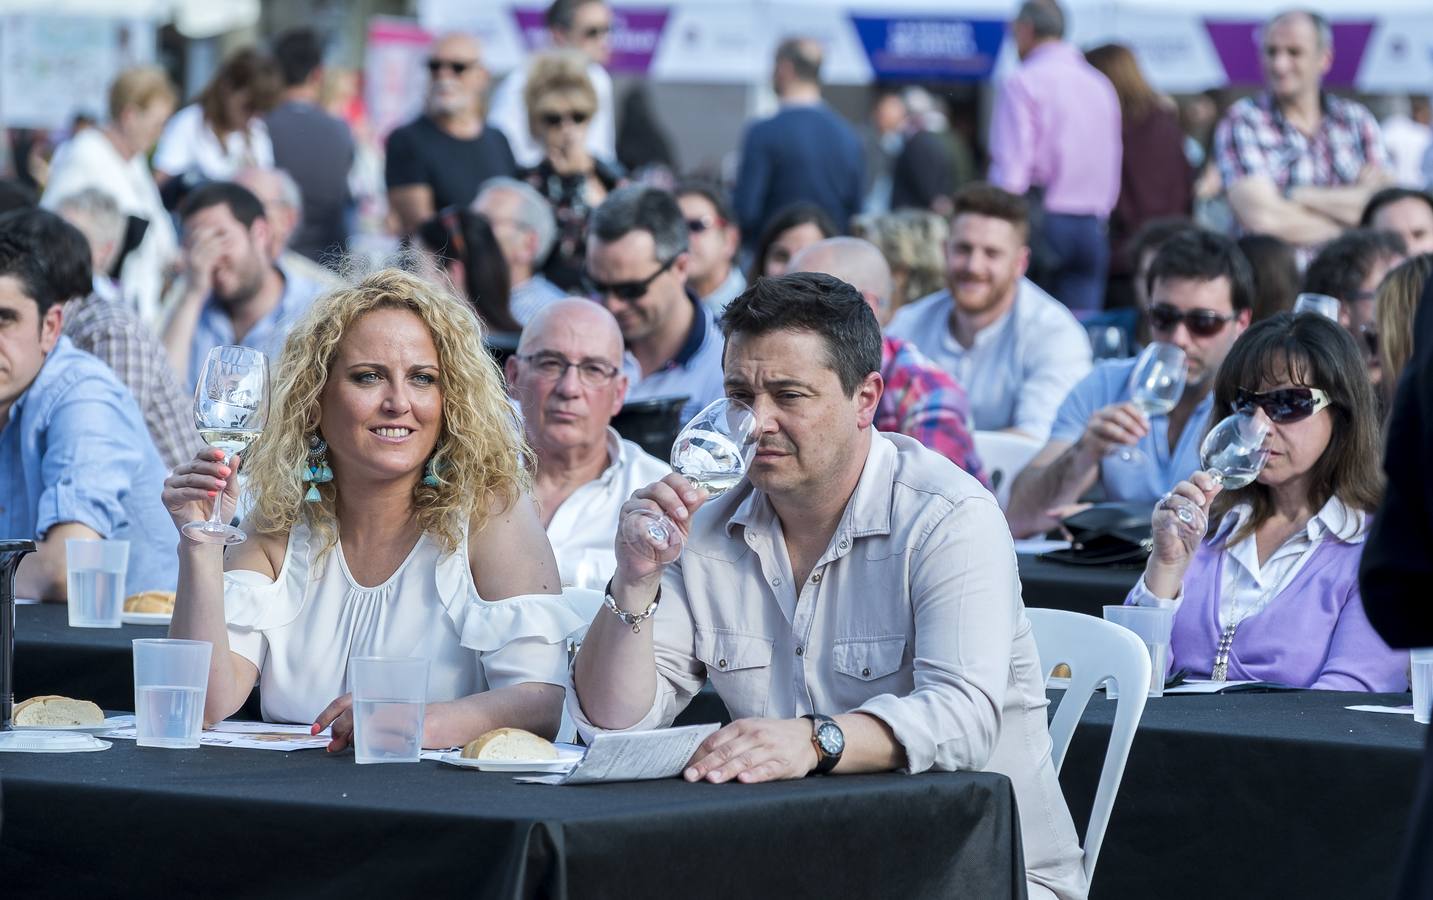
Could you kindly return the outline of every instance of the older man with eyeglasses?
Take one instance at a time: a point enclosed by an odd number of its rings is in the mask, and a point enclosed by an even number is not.
[[[1232,238],[1193,228],[1169,239],[1157,252],[1146,275],[1151,301],[1149,317],[1152,340],[1177,346],[1187,357],[1184,394],[1167,414],[1148,416],[1131,402],[1136,360],[1112,360],[1101,363],[1072,390],[1058,410],[1049,441],[1014,481],[1006,517],[1016,538],[1047,532],[1077,508],[1075,503],[1098,487],[1106,501],[1152,501],[1200,466],[1199,447],[1209,421],[1215,375],[1234,342],[1250,323],[1253,298],[1252,270]],[[1119,454],[1123,447],[1135,447],[1136,454]]]
[[[580,298],[566,298],[541,307],[524,328],[516,354],[506,361],[506,377],[523,414],[525,435],[536,456],[535,497],[565,585],[600,589],[616,570],[613,540],[622,503],[638,488],[664,477],[671,469],[616,433],[609,423],[624,402],[629,380],[621,371],[622,336],[612,315],[599,305]]]

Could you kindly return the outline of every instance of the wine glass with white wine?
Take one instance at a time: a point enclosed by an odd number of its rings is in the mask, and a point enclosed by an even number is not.
[[[1145,347],[1137,359],[1131,374],[1129,402],[1138,408],[1147,420],[1166,415],[1174,409],[1184,392],[1187,372],[1187,357],[1182,349],[1170,343],[1154,342]],[[1116,455],[1121,462],[1132,463],[1142,461],[1144,456],[1136,447],[1123,446]]]
[[[758,421],[755,413],[746,403],[730,398],[721,398],[708,405],[681,430],[673,444],[670,459],[673,470],[695,486],[705,490],[710,500],[735,487],[745,475],[755,453],[758,440]],[[684,542],[681,529],[666,516],[651,509],[638,509],[623,518],[621,539],[649,547],[655,560],[662,563],[672,562],[680,553]]]
[[[232,466],[233,456],[245,452],[264,430],[268,411],[268,361],[264,354],[254,349],[238,346],[219,346],[210,350],[196,387],[194,407],[196,423],[200,434],[207,444],[224,451],[223,465]],[[207,543],[237,544],[247,539],[244,532],[222,520],[223,491],[216,497],[211,519],[184,524],[183,531],[191,540]]]
[[[1235,490],[1246,486],[1256,480],[1267,461],[1269,452],[1264,443],[1271,428],[1269,420],[1265,416],[1240,411],[1218,422],[1204,438],[1200,448],[1201,467],[1216,484],[1227,490]],[[1178,517],[1187,524],[1193,524],[1194,514],[1187,504],[1180,504],[1175,510]]]

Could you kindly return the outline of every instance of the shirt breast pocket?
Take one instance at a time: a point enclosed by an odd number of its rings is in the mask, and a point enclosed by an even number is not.
[[[773,641],[765,636],[722,630],[698,630],[694,636],[695,654],[704,665],[709,679],[720,694],[734,718],[764,715],[770,688],[770,669]]]
[[[864,682],[872,682],[892,675],[901,670],[907,639],[901,635],[838,639],[833,648],[833,664],[837,672]]]

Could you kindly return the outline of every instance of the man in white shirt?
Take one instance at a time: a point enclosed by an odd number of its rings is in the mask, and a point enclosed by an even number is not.
[[[659,509],[688,534],[680,557],[664,567],[669,554],[640,537],[617,543],[618,569],[575,661],[566,710],[586,737],[603,730],[639,730],[667,726],[709,679],[735,720],[700,745],[684,773],[688,781],[748,783],[835,772],[990,770],[1010,776],[1018,802],[1030,897],[1079,898],[1087,892],[1076,836],[1051,762],[1042,671],[1022,602],[1012,543],[996,501],[971,477],[909,437],[876,433],[872,424],[882,390],[880,328],[856,289],[828,275],[800,273],[762,279],[736,299],[725,314],[725,393],[754,407],[761,437],[746,480],[710,503],[703,492],[675,474],[640,491],[624,506],[624,516]]]
[[[538,311],[522,332],[517,352],[505,362],[510,391],[521,407],[526,438],[536,454],[535,497],[565,585],[600,589],[615,571],[612,536],[616,531],[620,507],[635,489],[667,475],[670,467],[619,436],[609,423],[624,401],[628,380],[621,371],[622,339],[613,316],[600,306],[583,298],[560,299]]]
[[[552,208],[546,199],[527,183],[508,177],[497,177],[484,182],[471,208],[485,217],[491,226],[509,269],[510,279],[509,310],[520,325],[526,325],[541,308],[567,294],[538,271],[551,251],[556,235],[556,223]]]
[[[1091,369],[1091,351],[1085,331],[1066,307],[1024,278],[1030,255],[1028,207],[1023,199],[986,183],[965,186],[954,198],[954,216],[946,249],[948,288],[899,309],[887,329],[888,335],[911,342],[969,391],[974,426],[977,431],[1006,430],[1045,441],[1059,405],[1071,388]]]
[[[578,49],[590,59],[587,72],[597,95],[597,108],[588,132],[587,145],[592,156],[605,162],[615,162],[615,127],[613,82],[607,68],[611,55],[612,12],[603,0],[554,0],[547,9],[545,18],[552,46]],[[543,148],[529,130],[530,119],[523,99],[528,70],[523,66],[512,71],[492,93],[488,123],[505,133],[518,166],[529,167],[537,165],[543,159]]]

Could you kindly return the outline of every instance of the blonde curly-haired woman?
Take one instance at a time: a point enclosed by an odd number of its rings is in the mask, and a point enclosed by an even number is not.
[[[345,748],[353,737],[347,665],[352,656],[426,657],[431,662],[423,746],[457,746],[497,726],[515,726],[552,737],[561,717],[567,636],[585,623],[562,604],[556,563],[530,495],[523,440],[505,398],[499,372],[482,348],[481,327],[465,303],[409,274],[387,269],[318,301],[294,328],[277,363],[269,428],[242,461],[256,505],[245,526],[250,539],[229,549],[180,539],[178,595],[170,635],[214,644],[204,720],[218,721],[237,711],[259,681],[265,720],[333,725],[332,752]],[[220,490],[227,517],[238,500],[238,480],[212,447],[176,469],[165,485],[164,500],[177,526],[203,517]]]

